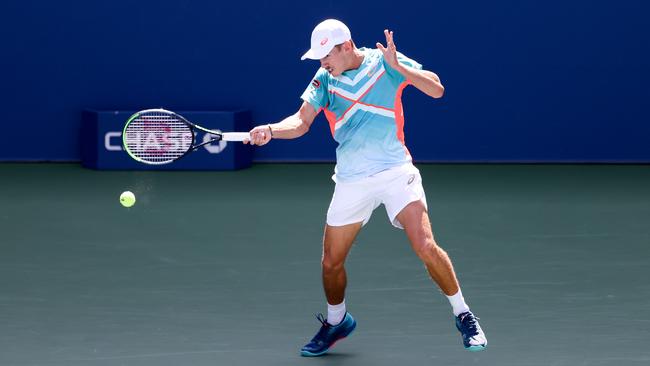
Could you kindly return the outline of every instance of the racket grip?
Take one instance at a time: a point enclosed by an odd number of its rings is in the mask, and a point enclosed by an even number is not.
[[[247,132],[226,132],[222,134],[222,140],[227,141],[239,141],[250,140],[250,134]]]

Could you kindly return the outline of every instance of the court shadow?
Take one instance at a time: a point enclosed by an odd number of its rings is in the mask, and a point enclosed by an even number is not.
[[[342,365],[355,360],[359,356],[355,353],[339,352],[332,352],[316,358],[317,359],[322,360],[328,364],[332,364],[333,362],[337,364],[341,364]]]

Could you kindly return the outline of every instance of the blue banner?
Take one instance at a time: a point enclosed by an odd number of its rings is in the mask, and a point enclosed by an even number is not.
[[[122,131],[127,120],[136,111],[103,111],[85,110],[83,114],[81,139],[82,153],[82,166],[102,170],[235,170],[250,167],[252,158],[252,147],[238,142],[217,141],[203,146],[174,162],[164,165],[147,165],[133,160],[124,150],[122,143]],[[246,110],[238,111],[188,111],[176,112],[191,122],[206,128],[226,132],[245,132],[250,130],[251,126],[250,112]],[[210,140],[211,136],[198,131],[194,142],[199,144]]]

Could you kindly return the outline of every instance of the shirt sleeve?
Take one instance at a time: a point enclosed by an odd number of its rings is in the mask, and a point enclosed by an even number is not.
[[[319,110],[327,107],[329,101],[328,90],[327,73],[324,69],[320,68],[317,72],[313,79],[307,87],[301,96],[301,99],[307,102],[313,106],[316,112],[320,111]]]
[[[388,75],[399,83],[406,81],[406,78],[400,73],[387,64],[385,60],[382,55],[382,61]],[[420,70],[422,69],[422,65],[416,61],[412,60],[401,53],[397,51],[397,58],[399,63],[404,65]]]

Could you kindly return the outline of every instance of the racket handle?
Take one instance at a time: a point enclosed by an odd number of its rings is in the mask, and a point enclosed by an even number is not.
[[[250,134],[247,132],[226,132],[222,134],[222,140],[227,141],[239,141],[250,140]]]

